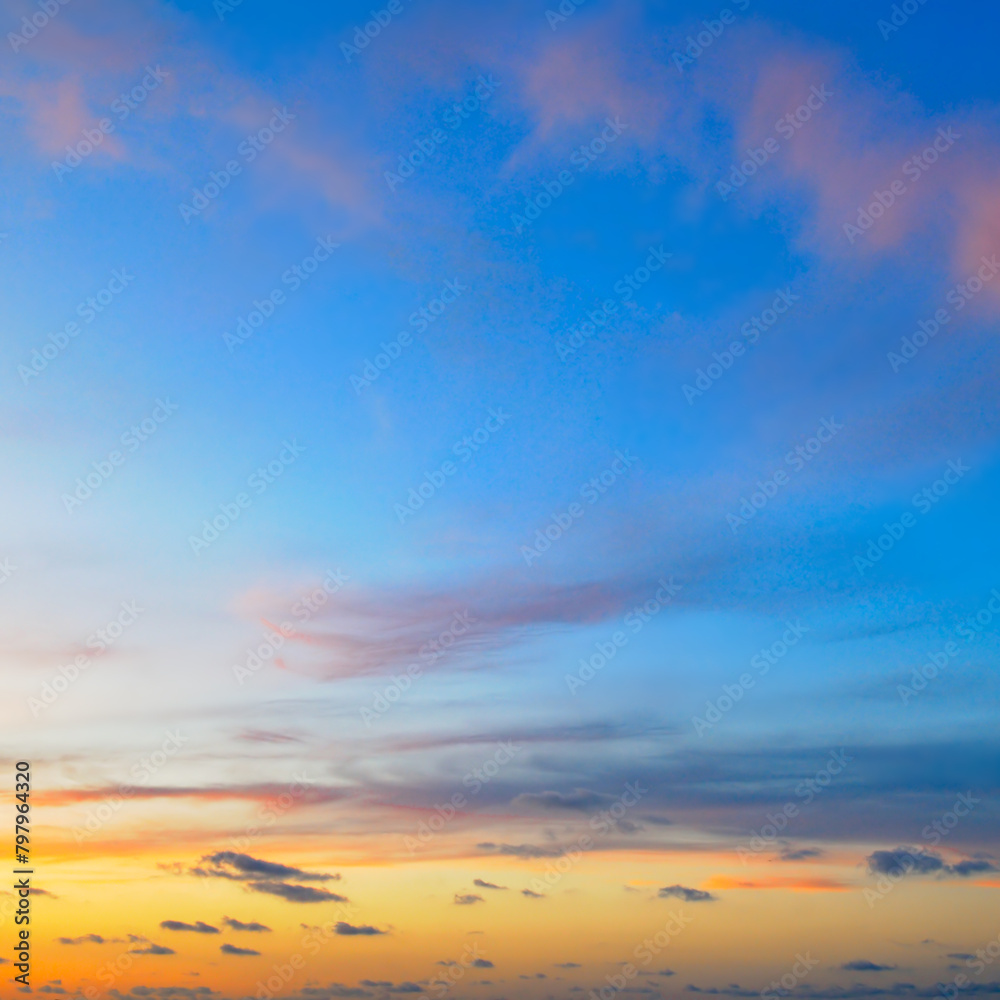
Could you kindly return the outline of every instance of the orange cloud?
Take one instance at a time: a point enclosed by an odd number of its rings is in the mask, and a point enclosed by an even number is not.
[[[830,878],[807,878],[775,876],[752,880],[740,879],[724,875],[710,877],[703,885],[708,889],[784,889],[794,891],[847,891],[851,886]]]

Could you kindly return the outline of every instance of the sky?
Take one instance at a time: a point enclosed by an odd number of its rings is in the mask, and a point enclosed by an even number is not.
[[[0,890],[2,998],[29,992],[95,1000],[324,1000],[419,995],[434,1000],[669,1000],[693,994],[809,1000],[957,997],[1000,993],[998,696],[1000,356],[1000,88],[995,71],[996,9],[984,3],[512,2],[478,5],[420,0],[281,5],[251,0],[1,0],[0,5],[0,310],[4,490],[0,490],[0,744],[13,818],[16,761],[30,770],[31,978],[17,982],[13,885]]]

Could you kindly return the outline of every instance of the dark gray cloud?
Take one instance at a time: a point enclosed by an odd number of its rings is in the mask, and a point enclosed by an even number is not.
[[[565,853],[562,848],[550,847],[544,847],[528,844],[517,845],[503,844],[498,844],[491,842],[482,842],[475,845],[481,850],[488,851],[502,855],[517,857],[525,859],[532,859],[560,857]]]
[[[170,955],[175,954],[173,949],[150,942],[145,947],[137,949],[131,949],[130,954],[162,955]]]
[[[100,935],[92,933],[73,938],[65,937],[61,937],[57,939],[58,943],[65,945],[76,945],[84,943],[104,944],[113,939],[106,939]]]
[[[672,897],[679,898],[687,902],[715,901],[717,897],[713,896],[710,892],[686,887],[679,885],[674,885],[661,888],[658,892],[658,896],[662,898],[668,898]]]
[[[489,960],[481,958],[476,958],[472,963],[472,967],[479,968],[494,968],[494,963]]]
[[[480,902],[484,902],[483,897],[475,894],[460,894],[456,893],[454,897],[454,903],[457,905],[471,905]]]
[[[522,889],[521,894],[529,898],[541,899],[545,898],[544,894],[537,893],[529,889]]]
[[[369,925],[354,925],[341,921],[335,924],[335,934],[345,936],[366,936],[381,935],[388,932]]]
[[[207,877],[218,877],[236,880],[255,880],[259,879],[274,880],[294,879],[298,881],[325,881],[338,880],[342,877],[338,874],[312,873],[290,866],[258,859],[246,854],[229,851],[224,851],[202,857],[202,863],[207,863],[212,867],[191,869],[192,874]]]
[[[863,959],[859,959],[843,964],[840,968],[847,971],[872,972],[894,971],[897,967],[892,965],[882,965]]]
[[[324,889],[311,886],[306,886],[277,881],[256,881],[248,883],[248,887],[253,891],[276,896],[290,902],[301,903],[340,902],[348,902],[347,898]]]
[[[824,850],[817,848],[803,848],[795,849],[786,846],[782,848],[778,857],[783,861],[794,861],[807,860],[823,856]]]
[[[206,934],[216,934],[220,933],[219,929],[201,921],[192,924],[174,920],[166,920],[159,923],[162,929],[174,931],[182,931]]]
[[[482,879],[477,878],[473,880],[473,884],[478,887],[496,890],[505,890],[509,887],[499,885],[482,880]]]
[[[555,810],[570,810],[587,812],[595,810],[614,801],[613,796],[583,788],[577,788],[569,792],[547,791],[518,794],[511,802],[516,807],[528,807]]]
[[[255,921],[245,923],[237,919],[229,918],[227,915],[222,921],[225,926],[235,931],[252,932],[270,932],[271,928]]]
[[[920,848],[902,846],[891,850],[877,850],[867,857],[869,871],[874,874],[896,877],[933,874],[952,875],[963,877],[1000,871],[999,867],[991,860],[983,858],[964,859],[953,865],[948,865],[938,853]]]
[[[259,956],[261,952],[251,949],[238,947],[228,943],[225,943],[220,946],[220,951],[224,954],[240,956]]]

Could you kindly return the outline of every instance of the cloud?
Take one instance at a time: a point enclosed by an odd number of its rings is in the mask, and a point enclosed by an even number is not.
[[[109,940],[100,935],[91,933],[74,938],[64,937],[57,938],[58,943],[65,945],[76,945],[84,943],[104,944]]]
[[[688,902],[715,901],[717,897],[708,892],[692,888],[684,887],[680,885],[674,885],[661,888],[657,895],[662,898],[676,897]]]
[[[248,883],[248,887],[253,891],[276,896],[290,902],[301,903],[336,902],[348,902],[347,898],[324,889],[311,886],[305,886],[278,881],[257,881]]]
[[[495,967],[493,962],[489,960],[481,958],[476,958],[472,963],[472,967],[479,968],[493,968]]]
[[[299,881],[323,881],[338,880],[342,877],[338,874],[310,873],[295,867],[254,858],[250,855],[229,851],[225,851],[205,856],[200,860],[213,866],[207,869],[197,868],[190,870],[194,874],[207,877],[219,877],[240,880],[251,880],[263,877],[269,880],[293,878]]]
[[[542,899],[546,897],[544,895],[533,891],[529,889],[522,889],[521,892],[524,896],[529,898]]]
[[[226,917],[222,921],[225,926],[235,931],[254,932],[270,932],[272,928],[254,921],[245,923],[237,919]]]
[[[564,963],[554,963],[554,967],[568,969],[574,968],[578,968],[582,967],[580,963],[570,962],[566,962]]]
[[[949,871],[957,875],[964,877],[971,875],[998,872],[1000,869],[994,862],[983,859],[966,859],[950,867]]]
[[[253,949],[241,948],[228,943],[225,943],[220,946],[220,950],[223,954],[245,956],[258,956],[262,953]]]
[[[795,877],[773,876],[755,879],[740,879],[729,876],[721,875],[709,878],[705,884],[709,889],[740,889],[747,890],[780,889],[796,891],[846,891],[850,887],[845,883],[832,878],[818,877]]]
[[[806,860],[821,857],[824,853],[823,849],[815,848],[807,848],[793,849],[789,847],[783,847],[780,852],[779,857],[783,861],[793,861]]]
[[[846,971],[872,972],[893,971],[898,967],[891,965],[880,965],[868,960],[860,959],[843,964],[840,968]]]
[[[162,929],[174,931],[184,931],[205,934],[216,934],[220,933],[219,929],[201,921],[191,924],[174,920],[166,920],[159,923]]]
[[[146,947],[137,949],[130,949],[130,953],[135,954],[158,955],[170,955],[175,954],[173,949],[150,942]]]
[[[877,850],[867,857],[870,873],[887,875],[926,874],[943,871],[946,866],[941,856],[933,852],[927,852],[920,848],[899,847],[893,850]]]
[[[590,811],[598,808],[614,800],[612,796],[581,788],[577,788],[571,792],[563,793],[555,791],[547,791],[535,793],[521,793],[512,800],[512,806],[525,806],[548,809]]]
[[[198,987],[182,987],[178,986],[152,987],[141,985],[136,985],[131,988],[128,995],[161,997],[170,1000],[174,998],[195,998],[218,995],[216,991],[204,986]],[[117,996],[122,995],[116,990],[112,989],[111,994]]]
[[[478,887],[496,890],[505,890],[509,887],[499,885],[482,880],[482,879],[477,878],[473,880],[473,884]]]
[[[503,855],[529,859],[560,857],[566,852],[561,848],[551,848],[541,847],[529,844],[516,845],[504,844],[498,844],[491,842],[481,842],[476,845],[478,849]]]
[[[877,850],[867,857],[870,873],[896,877],[933,874],[952,875],[963,877],[1000,871],[999,867],[991,860],[980,858],[965,859],[953,865],[948,865],[938,853],[920,848],[898,847],[892,850]]]
[[[484,901],[482,896],[471,894],[460,894],[456,893],[454,897],[454,903],[457,905],[470,905]]]
[[[369,936],[386,934],[387,932],[368,925],[354,925],[341,921],[335,924],[335,933],[344,936]]]
[[[135,799],[192,798],[209,802],[235,800],[244,800],[269,803],[288,793],[288,786],[275,783],[256,783],[252,784],[202,786],[138,786],[132,789],[130,797]],[[102,801],[111,795],[119,793],[119,786],[102,786],[90,788],[53,789],[39,793],[40,804],[56,806],[89,801]],[[342,788],[320,786],[313,784],[305,787],[296,793],[295,799],[302,804],[313,804],[340,801],[348,797],[351,793]]]

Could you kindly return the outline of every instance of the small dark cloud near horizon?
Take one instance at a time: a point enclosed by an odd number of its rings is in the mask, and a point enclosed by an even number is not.
[[[256,921],[244,922],[224,915],[222,923],[231,930],[247,932],[271,932],[271,928]]]
[[[454,896],[454,903],[457,905],[472,905],[478,902],[484,902],[483,897],[475,894],[462,894],[456,893]]]
[[[335,934],[343,936],[369,936],[386,934],[388,932],[369,925],[353,925],[343,921],[335,923]]]
[[[243,948],[227,943],[220,945],[220,951],[224,954],[240,956],[258,956],[262,953],[253,949]]]
[[[898,966],[890,965],[882,965],[863,959],[859,959],[843,964],[840,969],[847,971],[870,972],[876,972],[891,971],[895,970]]]
[[[202,921],[198,921],[193,924],[175,920],[165,920],[160,923],[160,928],[165,930],[190,932],[204,934],[220,934],[219,929]]]
[[[716,901],[717,897],[706,891],[677,885],[664,887],[659,889],[658,893],[658,897],[663,898],[678,898],[688,902]]]
[[[499,885],[477,878],[473,880],[473,884],[478,887],[496,890],[505,890],[509,887]]]

